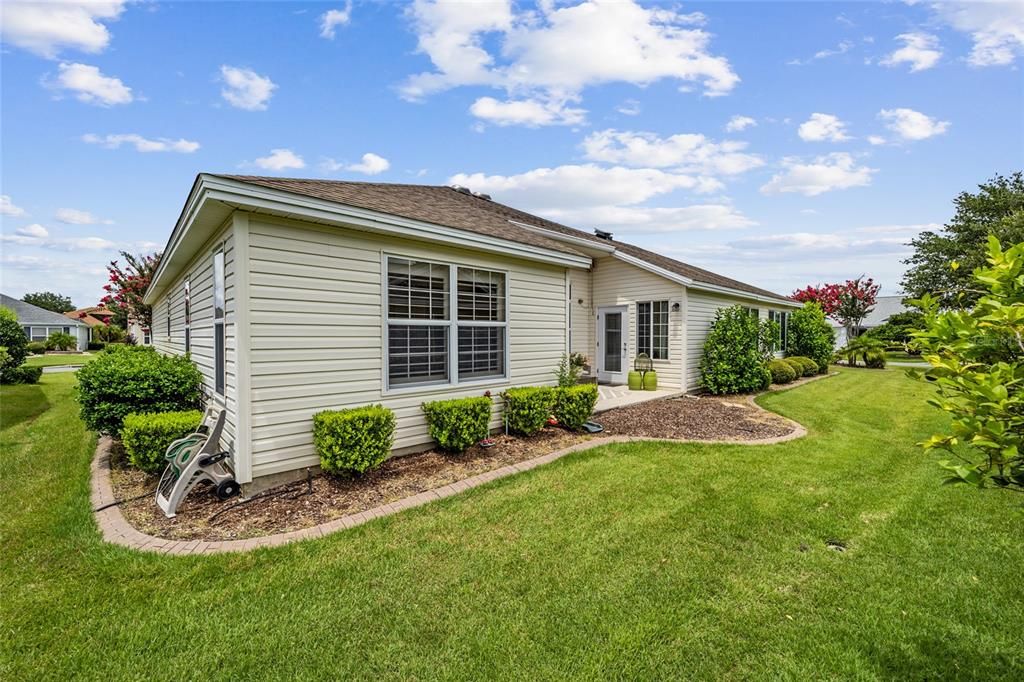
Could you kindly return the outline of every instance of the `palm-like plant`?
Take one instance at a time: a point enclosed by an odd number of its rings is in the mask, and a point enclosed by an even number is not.
[[[866,367],[879,368],[885,368],[885,344],[880,340],[864,335],[852,339],[842,348],[835,352],[837,359],[845,359],[849,366],[855,366],[859,357]]]

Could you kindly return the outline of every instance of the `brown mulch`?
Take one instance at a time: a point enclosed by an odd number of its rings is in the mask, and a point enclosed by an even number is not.
[[[614,409],[594,416],[594,420],[603,425],[607,434],[677,439],[747,441],[786,436],[794,431],[793,425],[786,420],[751,404],[742,397],[727,398],[703,395],[661,399]]]
[[[240,498],[220,502],[209,489],[197,486],[179,507],[177,517],[170,519],[165,517],[153,500],[158,479],[129,467],[119,446],[115,445],[111,455],[111,480],[116,500],[144,496],[120,505],[125,518],[141,532],[164,538],[180,540],[218,540],[241,539],[297,530],[363,511],[498,468],[544,455],[582,441],[589,437],[556,428],[547,428],[535,436],[522,438],[500,435],[495,437],[497,445],[486,449],[475,445],[461,455],[450,455],[436,450],[389,459],[376,469],[360,477],[344,477],[316,474],[311,479],[273,488],[254,501],[236,506]]]

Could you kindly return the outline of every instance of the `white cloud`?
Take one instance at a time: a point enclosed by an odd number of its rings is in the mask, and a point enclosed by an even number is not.
[[[59,239],[43,244],[48,248],[71,251],[84,250],[112,250],[117,248],[117,244],[109,240],[98,237],[86,237],[82,238]]]
[[[759,189],[763,194],[798,193],[808,196],[814,196],[833,190],[870,185],[872,175],[877,170],[858,164],[851,154],[838,152],[818,157],[807,163],[796,157],[787,157],[782,160],[783,173],[775,174],[770,181]]]
[[[13,234],[0,234],[0,241],[14,244],[30,246],[40,246],[49,236],[49,231],[43,226],[37,223],[22,227],[17,228]]]
[[[353,164],[346,167],[348,170],[369,175],[376,175],[390,169],[390,162],[386,159],[374,153],[365,153],[361,158],[361,162],[357,164]]]
[[[755,127],[757,125],[757,121],[752,117],[740,115],[735,115],[726,123],[725,130],[728,132],[739,132],[751,127]]]
[[[679,171],[707,175],[730,175],[742,173],[763,165],[764,161],[759,156],[743,152],[748,143],[737,141],[714,142],[699,134],[677,134],[664,139],[648,132],[617,131],[611,129],[592,133],[583,142],[585,157],[591,160],[642,168],[674,168]]]
[[[883,66],[898,66],[904,63],[910,64],[910,73],[929,69],[937,64],[942,55],[938,38],[930,34],[917,32],[897,35],[896,39],[903,42],[904,46],[894,51],[879,62]]]
[[[969,34],[973,41],[973,47],[967,59],[969,64],[980,67],[1009,65],[1024,53],[1024,3],[1014,0],[1000,2],[938,2],[930,5],[938,17],[957,30]]]
[[[571,209],[544,209],[544,216],[552,220],[584,229],[597,227],[619,233],[644,234],[707,230],[742,229],[758,224],[730,205],[724,204],[698,204],[681,207],[599,206]]]
[[[167,138],[150,139],[134,133],[122,134],[110,134],[103,136],[90,133],[82,136],[83,141],[90,144],[97,144],[110,149],[116,149],[125,144],[133,146],[137,152],[163,152],[192,153],[198,150],[201,146],[198,142],[182,139],[174,140]]]
[[[846,124],[834,115],[821,113],[813,113],[810,118],[799,126],[798,133],[801,138],[806,141],[829,141],[836,142],[850,139],[845,130]]]
[[[643,86],[666,78],[685,84],[699,81],[708,97],[727,94],[740,81],[726,58],[709,54],[711,34],[693,26],[704,21],[703,14],[684,14],[660,6],[645,8],[631,1],[609,2],[590,0],[569,6],[543,2],[538,9],[515,12],[510,1],[474,4],[469,11],[464,3],[427,0],[417,0],[408,13],[418,36],[418,50],[430,58],[435,70],[410,76],[399,90],[403,97],[416,101],[433,93],[461,86],[490,86],[505,89],[511,101],[574,102],[587,87],[612,82],[624,82]],[[525,117],[528,123],[536,126],[535,117]]]
[[[260,168],[267,170],[277,171],[293,169],[300,169],[304,168],[306,164],[302,158],[289,149],[283,148],[273,149],[268,156],[257,158],[254,163]]]
[[[223,65],[220,70],[221,74],[221,79],[225,86],[221,91],[222,97],[234,107],[250,111],[265,110],[274,91],[278,86],[268,77],[262,76],[250,69]]]
[[[112,250],[117,248],[117,244],[109,240],[98,237],[74,238],[52,238],[48,230],[40,224],[32,224],[16,230],[14,234],[6,234],[0,235],[0,241],[25,246],[35,246],[55,250],[71,251],[88,250]]]
[[[641,113],[641,104],[638,100],[632,99],[627,99],[620,104],[616,109],[616,111],[624,115],[631,116],[635,116]]]
[[[345,26],[349,24],[351,19],[352,4],[349,0],[343,9],[333,9],[323,13],[320,17],[320,37],[327,39],[334,39],[336,34],[336,28],[340,26]]]
[[[132,89],[124,84],[120,79],[102,74],[98,67],[77,63],[60,63],[58,76],[51,81],[44,80],[44,84],[50,88],[71,91],[79,101],[102,106],[108,106],[131,103],[134,99]]]
[[[909,108],[899,108],[888,110],[881,110],[877,117],[885,122],[887,128],[895,133],[904,140],[915,141],[924,139],[945,133],[951,124],[947,121],[941,121]]]
[[[71,224],[83,225],[100,224],[113,224],[112,220],[103,220],[99,219],[89,212],[81,210],[69,208],[59,208],[55,214],[55,218],[60,222]]]
[[[499,101],[491,97],[481,97],[471,105],[470,112],[476,117],[500,126],[519,125],[534,127],[549,125],[577,125],[584,122],[586,110],[566,107],[566,101],[540,101],[534,99]]]
[[[15,217],[23,216],[26,215],[26,211],[13,203],[11,197],[8,195],[0,195],[0,214]]]
[[[39,239],[46,239],[49,235],[48,229],[37,223],[16,229],[16,234]]]
[[[886,139],[884,137],[876,135],[868,135],[867,140],[871,145],[876,146],[883,145],[886,143]]]
[[[88,53],[99,53],[108,46],[110,39],[109,31],[103,22],[116,20],[124,10],[125,2],[118,0],[111,1],[91,0],[63,0],[59,2],[17,2],[8,0],[0,4],[0,32],[4,42],[23,48],[45,58],[55,58],[63,48],[77,49]]]
[[[817,60],[825,59],[829,57],[844,54],[850,50],[854,45],[851,41],[843,40],[835,48],[819,50],[810,58],[802,60],[800,59],[792,59],[787,62],[787,65],[805,65]]]

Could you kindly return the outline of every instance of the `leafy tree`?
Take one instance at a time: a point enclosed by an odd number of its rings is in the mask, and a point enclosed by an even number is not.
[[[863,276],[846,282],[841,291],[836,309],[832,315],[844,326],[847,339],[853,339],[853,328],[858,327],[875,305],[880,286],[874,283],[872,278],[865,278]]]
[[[792,298],[803,303],[814,302],[818,304],[826,316],[830,316],[834,314],[839,307],[840,297],[843,291],[843,284],[834,284],[814,285],[809,285],[805,288],[797,290],[792,293]]]
[[[826,319],[824,311],[819,303],[811,301],[804,304],[803,308],[790,313],[788,324],[786,356],[805,356],[817,363],[820,372],[826,372],[833,355],[835,340],[833,328]]]
[[[24,302],[58,313],[62,313],[69,312],[75,309],[70,298],[57,293],[45,291],[25,294],[22,299]]]
[[[972,273],[976,268],[986,266],[987,249],[986,240],[990,234],[1006,244],[1014,244],[1024,241],[1024,174],[1018,171],[1007,177],[997,175],[986,183],[980,185],[977,193],[962,192],[954,201],[955,213],[939,232],[924,231],[911,241],[915,253],[903,262],[910,266],[904,276],[902,286],[911,296],[919,298],[929,293],[937,298],[941,308],[970,307],[984,292],[973,288]]]
[[[974,281],[984,292],[971,310],[957,309],[940,312],[941,298],[926,295],[913,302],[924,310],[926,329],[914,333],[915,340],[930,368],[924,372],[914,371],[910,375],[926,379],[937,388],[938,395],[927,402],[953,417],[947,431],[933,436],[921,444],[927,450],[944,450],[957,458],[940,464],[950,475],[946,483],[968,483],[982,488],[987,484],[1024,492],[1024,241],[1004,251],[996,237],[988,237],[988,266],[975,269]]]
[[[703,388],[713,394],[724,394],[750,392],[767,388],[772,379],[767,367],[771,354],[770,348],[778,333],[778,324],[772,321],[761,322],[740,305],[718,310],[705,342],[700,366]]]
[[[28,341],[15,313],[7,307],[0,307],[0,348],[4,349],[3,357],[0,361],[0,381],[7,374],[21,365],[28,353],[27,347]]]
[[[888,344],[902,344],[906,347],[912,339],[912,332],[923,328],[924,322],[924,314],[918,311],[906,311],[900,313],[892,314],[885,323],[867,331],[864,336],[876,339]],[[908,347],[908,352],[918,353],[917,351]]]
[[[152,329],[152,311],[150,306],[143,303],[143,297],[159,264],[162,253],[136,256],[121,250],[120,254],[127,264],[122,268],[117,261],[112,261],[107,267],[109,274],[109,281],[103,288],[107,293],[99,302],[114,313],[113,323],[126,330],[133,321],[138,322],[143,328]]]

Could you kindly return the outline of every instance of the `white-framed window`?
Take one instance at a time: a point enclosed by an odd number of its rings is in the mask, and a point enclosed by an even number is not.
[[[184,352],[189,354],[190,350],[191,313],[190,284],[190,280],[186,277],[183,287],[184,309]]]
[[[36,341],[46,341],[48,337],[48,328],[44,327],[31,327],[31,331],[30,340],[35,342]]]
[[[387,383],[389,389],[507,377],[507,275],[503,272],[394,256],[385,256],[386,279],[384,307],[386,311],[386,349]]]
[[[637,303],[637,354],[644,353],[653,359],[664,360],[668,359],[669,301],[643,301]]]
[[[788,326],[789,312],[770,310],[768,314],[769,321],[773,321],[778,323],[780,328],[777,344],[773,345],[772,351],[785,351],[787,345],[788,333]]]
[[[759,317],[759,309],[754,307],[744,307],[743,309],[751,316],[756,319],[760,318]]]
[[[225,395],[226,372],[225,349],[225,257],[223,249],[219,249],[213,256],[213,306],[214,361],[215,391],[221,396]]]

